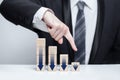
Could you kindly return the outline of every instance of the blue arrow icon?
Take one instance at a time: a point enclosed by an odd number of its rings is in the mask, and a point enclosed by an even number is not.
[[[43,67],[43,60],[42,49],[40,49],[39,52],[39,63],[38,67],[39,67],[41,71]]]
[[[74,69],[77,70],[78,66],[79,65],[74,64],[76,65],[73,65]]]
[[[54,55],[51,55],[51,61],[50,68],[53,70],[55,66],[54,63]]]
[[[61,67],[64,69],[62,70],[65,70],[67,66],[66,63],[65,59],[64,61],[63,59]]]

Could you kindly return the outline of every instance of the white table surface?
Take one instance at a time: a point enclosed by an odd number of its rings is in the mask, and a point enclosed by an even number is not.
[[[46,71],[42,72],[39,72],[35,70],[36,68],[36,66],[34,65],[0,65],[0,80],[120,80],[120,65],[81,65],[80,67],[80,71],[78,72],[74,72],[70,71],[66,72],[59,72],[61,71],[51,72]]]

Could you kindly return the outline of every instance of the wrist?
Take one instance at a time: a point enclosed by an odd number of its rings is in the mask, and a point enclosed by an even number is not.
[[[44,14],[42,19],[45,23],[47,20],[47,18],[48,20],[50,16],[55,14],[51,13],[53,12],[47,10]]]

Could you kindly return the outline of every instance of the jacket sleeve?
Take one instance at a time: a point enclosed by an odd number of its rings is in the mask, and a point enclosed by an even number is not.
[[[29,29],[30,29],[34,28],[32,27],[32,23],[33,17],[34,15],[41,6],[41,4],[40,0],[4,0],[0,6],[0,13],[8,20],[17,25],[20,25]]]

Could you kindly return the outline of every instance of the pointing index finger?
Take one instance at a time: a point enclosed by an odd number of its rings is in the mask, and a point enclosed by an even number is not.
[[[74,51],[77,51],[77,47],[76,46],[73,38],[69,30],[68,30],[64,36],[65,36],[65,37],[69,42],[71,46]]]

